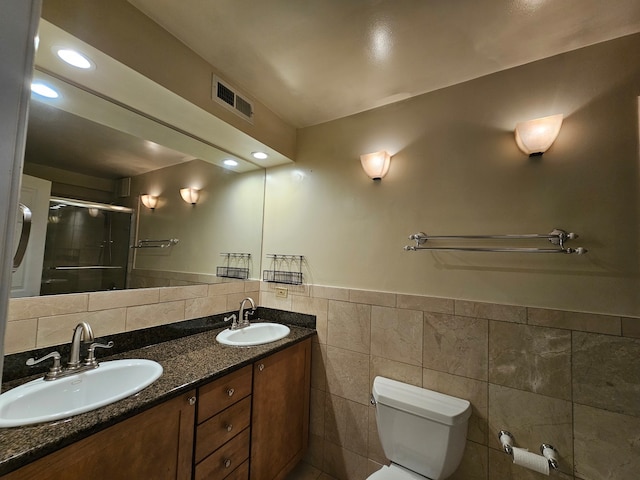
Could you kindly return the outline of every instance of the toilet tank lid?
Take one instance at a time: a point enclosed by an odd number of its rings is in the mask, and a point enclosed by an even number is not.
[[[447,425],[454,425],[467,421],[471,414],[471,406],[469,401],[437,392],[378,376],[374,379],[373,388],[373,395],[375,402]]]

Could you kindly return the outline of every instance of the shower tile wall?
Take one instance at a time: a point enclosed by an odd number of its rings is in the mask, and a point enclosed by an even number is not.
[[[277,298],[271,284],[262,284],[261,305],[317,315],[318,337],[313,346],[310,449],[305,461],[337,479],[362,480],[386,462],[377,435],[374,409],[369,404],[370,387],[376,374],[468,399],[473,407],[464,459],[452,480],[523,480],[549,478],[516,465],[500,449],[496,432],[505,428],[514,434],[517,445],[537,452],[541,442],[553,444],[559,451],[561,471],[553,475],[559,479],[611,480],[636,480],[640,466],[640,319],[387,293],[314,286],[290,287],[288,299]]]

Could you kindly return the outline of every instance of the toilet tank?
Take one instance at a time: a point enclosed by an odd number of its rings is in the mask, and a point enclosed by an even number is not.
[[[442,480],[451,475],[457,468],[461,460],[465,448],[468,420],[471,414],[471,404],[465,400],[382,377],[375,377],[373,387],[373,397],[376,403],[376,418],[380,440],[387,458],[394,463],[434,480]]]

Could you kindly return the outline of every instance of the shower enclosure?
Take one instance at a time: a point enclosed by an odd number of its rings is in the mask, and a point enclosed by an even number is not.
[[[91,291],[125,289],[126,285],[132,214],[132,210],[128,208],[52,197],[50,201],[47,226],[41,288],[41,295],[87,292]]]

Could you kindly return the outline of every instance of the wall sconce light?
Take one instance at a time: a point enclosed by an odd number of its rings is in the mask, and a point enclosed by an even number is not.
[[[140,196],[141,201],[143,205],[153,211],[156,207],[158,202],[158,197],[153,195],[148,194],[144,194]]]
[[[180,189],[180,193],[183,200],[187,203],[194,205],[198,202],[199,196],[199,191],[201,190],[192,187],[189,187]]]
[[[530,156],[540,156],[551,146],[558,136],[563,120],[563,114],[559,114],[523,122],[517,123],[515,129],[515,136],[516,142],[521,151]]]
[[[391,157],[387,151],[382,151],[366,154],[360,156],[362,167],[367,175],[374,180],[381,180],[387,173],[389,169]]]

